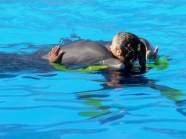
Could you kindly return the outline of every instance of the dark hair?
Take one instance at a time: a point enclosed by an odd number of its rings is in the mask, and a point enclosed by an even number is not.
[[[126,69],[127,70],[131,70],[133,61],[137,60],[138,58],[139,62],[141,68],[140,71],[144,70],[146,65],[146,53],[146,49],[144,45],[137,36],[131,33],[126,32],[122,34],[124,37],[124,38],[121,45],[121,49],[123,53],[124,57],[124,62]],[[121,35],[120,33],[119,35]],[[143,53],[144,51],[145,53]]]

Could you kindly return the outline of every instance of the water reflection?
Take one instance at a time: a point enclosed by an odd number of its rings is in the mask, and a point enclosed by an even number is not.
[[[103,93],[113,89],[119,88],[124,89],[127,87],[148,87],[152,89],[156,90],[160,92],[162,96],[164,96],[168,99],[173,101],[174,102],[176,106],[176,110],[180,113],[186,116],[185,108],[185,100],[182,100],[183,92],[180,90],[166,86],[156,84],[157,80],[148,79],[148,78],[143,75],[130,75],[120,71],[106,70],[108,71],[102,72],[98,72],[104,76],[105,80],[102,84],[102,88],[100,89],[87,92],[81,92],[77,93],[77,98],[82,100],[84,101],[86,105],[90,105],[98,109],[96,110],[98,111],[85,111],[78,113],[82,116],[91,118],[97,118],[100,122],[102,124],[115,121],[116,120],[123,118],[126,114],[131,114],[126,109],[124,106],[120,106],[106,105],[105,103],[108,97],[110,97],[111,96],[107,93],[108,94]],[[155,104],[148,104],[144,106],[140,106],[137,108],[134,109],[141,109],[139,108],[147,107]],[[132,95],[134,95],[138,96],[139,95],[149,95],[147,94],[136,93]],[[115,109],[114,111],[112,110]]]
[[[86,128],[88,129],[72,128],[66,128],[64,127],[60,129],[56,129],[51,131],[45,131],[39,130],[43,128],[39,126],[24,125],[14,124],[10,125],[12,124],[8,125],[0,125],[0,138],[7,139],[25,139],[23,138],[32,139],[43,139],[41,138],[48,139],[60,139],[64,137],[66,135],[70,135],[77,134],[75,135],[81,134],[85,135],[98,133],[107,131],[105,130],[107,129],[98,129],[96,128],[92,129]]]

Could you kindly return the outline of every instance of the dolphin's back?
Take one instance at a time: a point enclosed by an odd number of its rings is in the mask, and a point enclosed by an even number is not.
[[[87,65],[96,64],[103,60],[113,58],[113,56],[111,52],[104,46],[100,44],[95,42],[84,41],[81,41],[70,44],[66,46],[62,47],[62,49],[64,52],[64,54],[61,60],[61,64],[68,65]]]

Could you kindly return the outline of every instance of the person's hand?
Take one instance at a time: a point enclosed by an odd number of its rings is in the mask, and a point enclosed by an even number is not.
[[[48,59],[50,63],[54,63],[58,61],[59,59],[60,58],[61,58],[64,53],[59,46],[55,46],[55,48],[54,46],[48,54]]]
[[[153,52],[153,55],[155,59],[159,56],[158,55],[159,47],[157,45]]]

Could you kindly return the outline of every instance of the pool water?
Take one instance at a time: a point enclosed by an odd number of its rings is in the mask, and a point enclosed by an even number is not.
[[[129,1],[119,0],[117,1],[105,0],[31,0],[27,1],[21,0],[1,0],[0,3],[0,92],[0,139],[86,139],[104,138],[111,139],[115,138],[140,139],[186,139],[186,77],[186,51],[185,47],[186,29],[186,0],[141,0]],[[62,38],[68,40],[74,40],[78,36],[84,39],[109,41],[116,33],[121,31],[132,32],[140,36],[148,39],[154,46],[158,45],[160,48],[160,55],[166,56],[169,60],[169,65],[165,68],[153,68],[143,75],[139,76],[125,77],[121,73],[116,71],[104,72],[90,72],[58,71],[52,68],[46,63],[39,62],[34,65],[32,61],[37,60],[30,56],[39,49],[43,50],[58,42]],[[21,56],[30,62],[22,62],[22,58],[17,60],[11,58]]]

